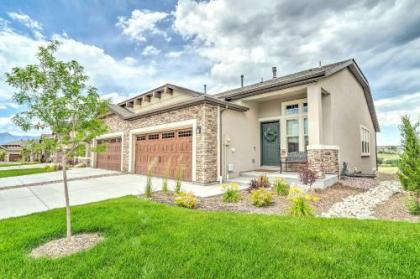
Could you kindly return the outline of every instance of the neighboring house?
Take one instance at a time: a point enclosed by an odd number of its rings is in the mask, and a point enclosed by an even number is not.
[[[170,84],[146,92],[115,105],[110,105],[110,113],[103,118],[109,127],[109,132],[96,140],[93,144],[104,144],[108,147],[106,152],[92,155],[92,163],[94,167],[144,174],[150,169],[153,175],[176,177],[205,184],[236,176],[243,171],[262,169],[286,169],[286,161],[307,161],[308,166],[320,175],[324,173],[338,174],[343,162],[347,162],[349,170],[358,170],[364,173],[373,173],[376,169],[376,133],[379,127],[368,82],[355,61],[352,59],[276,78],[276,70],[273,66],[273,78],[267,81],[247,86],[238,88],[211,96]]]
[[[23,149],[27,142],[26,140],[16,140],[18,141],[13,141],[3,144],[0,146],[5,152],[5,162],[16,162],[22,160],[22,153]]]

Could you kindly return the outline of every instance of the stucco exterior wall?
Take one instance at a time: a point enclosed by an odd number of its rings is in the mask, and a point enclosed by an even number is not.
[[[348,162],[349,171],[356,169],[365,173],[372,173],[376,166],[376,153],[375,130],[369,112],[363,89],[354,77],[349,70],[345,69],[330,77],[319,82],[320,86],[331,94],[331,101],[330,122],[331,130],[324,132],[327,136],[324,144],[331,144],[338,145],[340,149],[339,154],[340,170],[343,162]],[[370,132],[370,156],[361,156],[361,140],[360,125],[367,127]]]
[[[201,183],[208,183],[217,181],[217,166],[218,162],[217,157],[217,107],[209,104],[203,104],[184,108],[174,111],[166,112],[130,121],[127,121],[114,114],[109,116],[104,119],[109,128],[107,133],[111,134],[114,133],[122,132],[123,136],[122,141],[122,170],[126,172],[129,170],[130,159],[129,153],[133,152],[130,148],[130,131],[136,129],[150,127],[188,120],[196,119],[197,123],[197,127],[201,127],[201,133],[196,134],[196,182]]]
[[[249,107],[249,110],[245,112],[241,112],[226,110],[222,113],[221,121],[222,123],[222,138],[225,143],[228,138],[230,143],[227,147],[223,148],[222,156],[226,156],[226,166],[224,166],[225,170],[228,164],[233,164],[234,168],[234,171],[229,173],[230,177],[238,176],[240,171],[254,170],[260,167],[260,124],[258,120],[258,103],[248,103],[237,101],[234,103]]]

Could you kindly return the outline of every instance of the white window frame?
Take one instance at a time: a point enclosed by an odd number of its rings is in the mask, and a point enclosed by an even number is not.
[[[308,113],[304,112],[303,105],[304,103],[308,103],[306,98],[300,99],[284,102],[282,102],[281,107],[281,123],[282,131],[281,148],[288,151],[287,136],[287,128],[286,126],[287,120],[297,119],[299,124],[299,151],[301,152],[305,151],[305,146],[304,123],[304,119],[308,117]],[[295,114],[287,114],[287,109],[285,108],[289,105],[293,105],[296,104],[299,106],[299,113]],[[308,124],[309,126],[309,121]]]
[[[361,148],[361,156],[366,157],[366,156],[370,156],[371,144],[371,135],[370,130],[366,127],[362,125],[360,125],[360,130]],[[364,141],[365,142],[367,143],[365,147],[364,145]]]

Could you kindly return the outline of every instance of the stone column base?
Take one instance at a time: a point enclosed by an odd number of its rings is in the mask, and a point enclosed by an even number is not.
[[[312,170],[316,172],[319,177],[323,177],[325,173],[326,174],[339,174],[339,147],[331,145],[308,145],[307,150],[308,167]]]

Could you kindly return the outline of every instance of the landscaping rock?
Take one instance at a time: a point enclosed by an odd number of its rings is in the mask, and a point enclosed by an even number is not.
[[[340,217],[349,218],[370,219],[374,219],[374,209],[378,204],[387,200],[395,194],[401,192],[402,190],[400,183],[396,181],[384,181],[379,184],[379,186],[373,188],[363,193],[348,197],[343,199],[344,200],[335,204],[325,213],[321,214],[322,217]]]
[[[44,257],[53,258],[57,258],[67,256],[91,248],[101,242],[104,238],[98,234],[78,234],[80,235],[75,235],[69,238],[63,238],[51,241],[42,245],[31,252],[31,256],[35,258]]]

